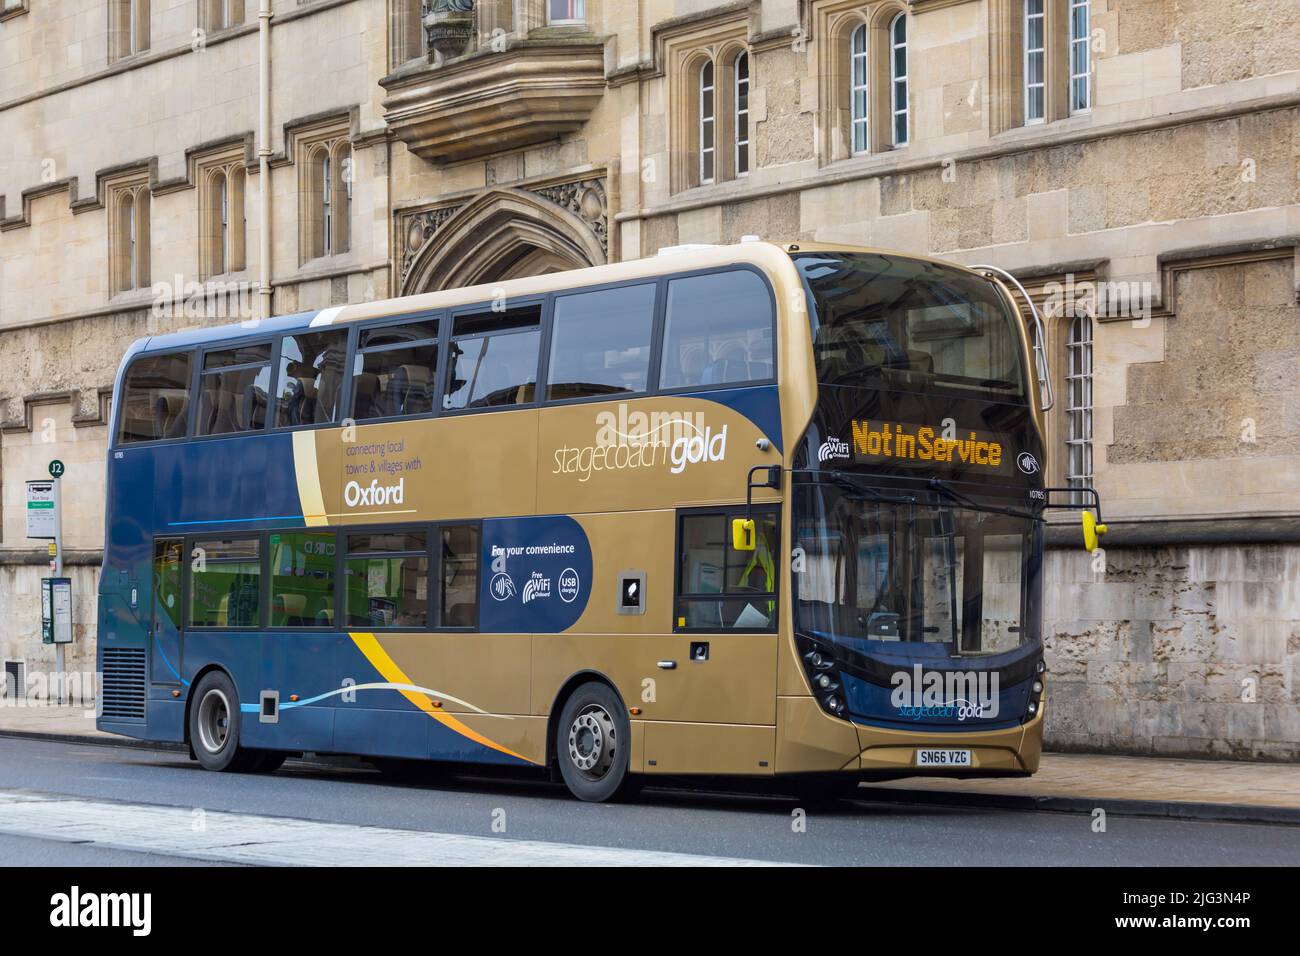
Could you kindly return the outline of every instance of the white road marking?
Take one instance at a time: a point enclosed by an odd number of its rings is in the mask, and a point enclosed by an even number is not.
[[[778,865],[764,861],[680,853],[405,830],[216,811],[197,812],[188,808],[99,801],[34,792],[0,790],[0,833],[173,856],[256,865],[325,866],[755,866]]]

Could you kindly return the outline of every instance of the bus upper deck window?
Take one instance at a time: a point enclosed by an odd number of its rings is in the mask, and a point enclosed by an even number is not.
[[[503,313],[489,311],[455,317],[443,407],[448,410],[521,404],[533,402],[540,348],[540,305],[509,310]]]
[[[429,414],[432,410],[438,357],[438,327],[436,319],[361,330],[353,371],[352,418],[361,420]]]
[[[125,380],[120,417],[119,442],[126,443],[185,437],[188,416],[191,358],[190,352],[142,357],[131,364]]]
[[[265,426],[270,386],[271,343],[257,343],[224,350],[205,353],[200,381],[198,422],[196,433],[200,435],[226,434],[261,429]]]
[[[660,384],[664,388],[705,386],[768,380],[773,377],[773,347],[774,307],[767,285],[757,274],[745,269],[672,279],[668,284],[667,310]]]
[[[321,332],[306,332],[285,336],[282,340],[278,374],[275,425],[279,427],[328,423],[338,420],[338,409],[347,348],[347,331],[341,329]]]
[[[556,299],[550,353],[547,392],[548,401],[620,393],[643,392],[647,386],[653,327],[656,287],[653,282],[561,296]]]

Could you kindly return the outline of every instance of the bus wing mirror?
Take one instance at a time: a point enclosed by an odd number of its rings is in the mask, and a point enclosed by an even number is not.
[[[1085,550],[1091,553],[1095,551],[1099,544],[1099,539],[1107,533],[1108,529],[1104,523],[1098,523],[1092,512],[1086,510],[1082,511],[1082,527]]]
[[[756,523],[754,519],[736,517],[731,521],[733,549],[739,551],[754,551],[756,547]]]

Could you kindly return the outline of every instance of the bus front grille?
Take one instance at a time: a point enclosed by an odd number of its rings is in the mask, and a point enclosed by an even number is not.
[[[102,664],[103,670],[100,692],[102,700],[102,717],[122,719],[144,719],[147,688],[146,653],[143,648],[104,648]]]

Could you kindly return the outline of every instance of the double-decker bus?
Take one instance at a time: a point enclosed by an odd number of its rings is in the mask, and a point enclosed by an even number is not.
[[[1045,506],[1040,358],[1010,289],[991,273],[866,248],[755,242],[674,250],[643,260],[144,339],[129,347],[115,383],[98,629],[103,731],[188,745],[205,769],[267,773],[298,752],[360,754],[385,769],[417,760],[543,767],[584,800],[609,800],[658,775],[758,776],[831,791],[866,778],[921,774],[1030,774],[1038,767],[1045,700],[1041,596]]]

